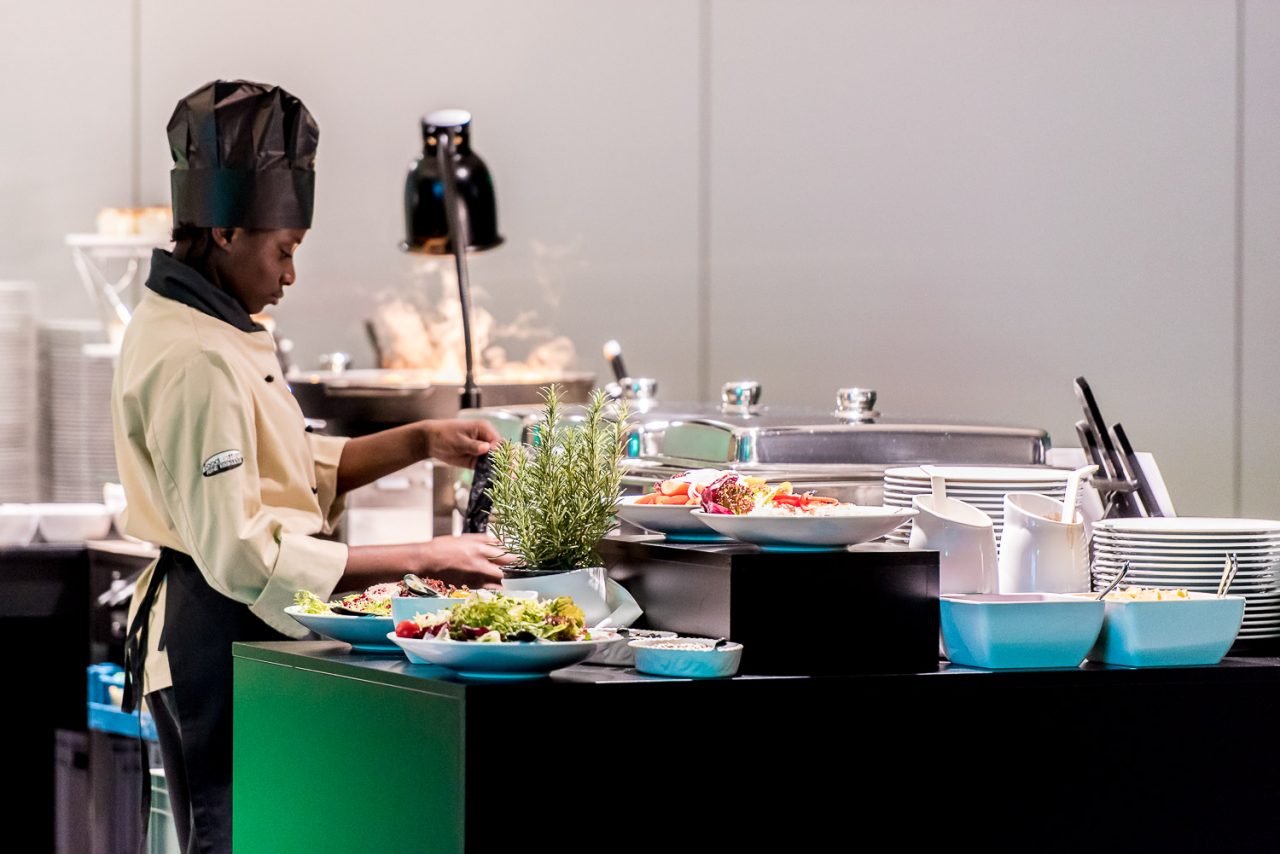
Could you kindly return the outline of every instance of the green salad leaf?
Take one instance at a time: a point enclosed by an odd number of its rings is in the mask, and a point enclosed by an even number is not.
[[[500,593],[484,591],[458,603],[448,611],[416,618],[421,626],[435,627],[447,622],[448,635],[452,640],[489,642],[529,640],[554,641],[573,641],[585,636],[585,615],[569,596],[545,602],[538,602],[532,599],[511,597]]]
[[[295,604],[301,608],[305,614],[321,615],[331,613],[330,606],[323,600],[306,590],[300,590],[295,593]]]

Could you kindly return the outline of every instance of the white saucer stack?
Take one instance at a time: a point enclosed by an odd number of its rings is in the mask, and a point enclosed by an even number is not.
[[[4,402],[0,409],[0,501],[21,503],[39,500],[40,495],[38,456],[38,437],[40,433],[37,344],[34,316],[34,288],[30,283],[0,282],[0,401]]]
[[[105,333],[97,321],[63,321],[44,324],[40,330],[42,389],[45,418],[44,470],[47,500],[54,502],[101,502],[104,483],[118,481],[115,464],[110,401],[115,354],[111,346],[105,343]]]
[[[1094,523],[1091,549],[1094,589],[1104,589],[1127,560],[1131,567],[1121,586],[1176,588],[1212,593],[1216,592],[1229,555],[1235,553],[1240,566],[1229,593],[1245,596],[1246,606],[1239,640],[1259,640],[1280,638],[1280,521],[1248,519],[1175,517],[1102,520]]]
[[[937,466],[932,470],[945,478],[947,496],[970,504],[987,513],[993,520],[996,539],[999,544],[1003,529],[1005,495],[1011,493],[1037,493],[1062,501],[1065,497],[1068,471],[1044,467]],[[911,508],[913,496],[929,494],[931,490],[930,478],[921,467],[902,467],[887,469],[884,476],[884,505]],[[885,537],[887,542],[906,546],[910,540],[911,524],[907,522]]]

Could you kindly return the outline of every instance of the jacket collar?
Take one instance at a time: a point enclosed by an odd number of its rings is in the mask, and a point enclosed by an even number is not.
[[[244,332],[255,332],[264,331],[264,327],[254,321],[246,310],[233,296],[218,288],[192,267],[174,258],[170,252],[156,248],[153,252],[150,271],[146,286],[159,295],[179,302],[205,314],[223,321]]]

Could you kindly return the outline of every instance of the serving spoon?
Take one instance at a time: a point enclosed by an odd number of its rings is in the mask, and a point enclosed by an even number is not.
[[[1116,577],[1110,583],[1097,597],[1099,601],[1104,600],[1107,595],[1114,590],[1127,574],[1130,568],[1130,561],[1125,561]]]
[[[1068,475],[1064,500],[1064,507],[1060,522],[1067,524],[1073,523],[1075,519],[1077,501],[1080,488],[1084,479],[1099,469],[1099,465],[1089,465],[1074,470]]]
[[[1222,598],[1229,590],[1232,583],[1233,583],[1239,567],[1237,557],[1235,553],[1230,553],[1223,572],[1217,592],[1217,597]]]

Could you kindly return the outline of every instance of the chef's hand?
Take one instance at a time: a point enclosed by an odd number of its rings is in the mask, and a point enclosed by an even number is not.
[[[497,539],[488,533],[440,537],[423,544],[422,565],[418,572],[457,586],[465,585],[474,588],[498,586],[503,576],[500,566],[513,563],[514,558],[504,552]]]
[[[473,468],[477,456],[488,452],[501,442],[501,435],[486,421],[437,420],[420,422],[427,436],[427,448],[429,456],[447,464],[465,468]]]

